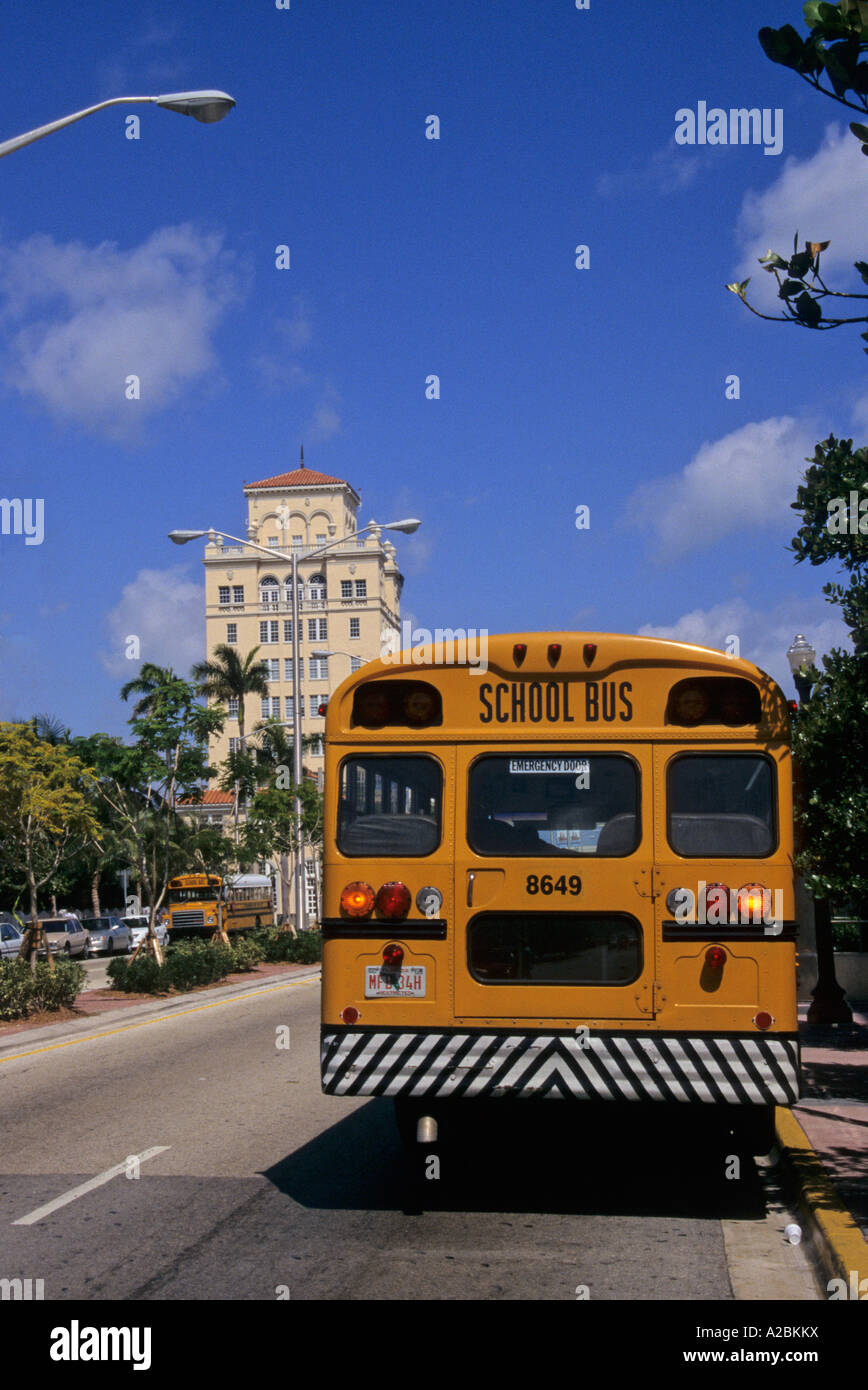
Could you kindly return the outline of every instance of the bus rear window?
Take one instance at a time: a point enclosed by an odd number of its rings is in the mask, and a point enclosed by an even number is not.
[[[443,770],[432,757],[420,756],[359,756],[346,759],[341,767],[337,844],[341,854],[352,857],[415,857],[433,853],[441,840]]]
[[[676,757],[668,768],[668,836],[671,847],[677,854],[687,857],[748,858],[763,857],[772,853],[776,845],[775,780],[774,765],[765,756],[745,754],[691,754]]]
[[[637,979],[643,971],[642,931],[636,919],[625,914],[519,913],[481,913],[468,926],[468,963],[471,975],[482,984],[626,985]]]
[[[470,769],[468,839],[471,848],[481,855],[534,857],[543,856],[584,856],[619,857],[633,853],[639,843],[639,782],[636,764],[625,755],[563,754],[483,756]]]

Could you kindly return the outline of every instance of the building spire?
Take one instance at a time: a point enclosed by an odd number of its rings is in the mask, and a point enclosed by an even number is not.
[[[303,442],[300,448],[300,468],[304,468],[304,453]]]

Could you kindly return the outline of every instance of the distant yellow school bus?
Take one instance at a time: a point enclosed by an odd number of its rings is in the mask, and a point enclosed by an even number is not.
[[[567,1100],[667,1102],[723,1107],[757,1145],[770,1140],[773,1108],[799,1096],[789,709],[779,686],[754,665],[700,646],[614,634],[545,633],[490,637],[485,671],[468,663],[459,642],[368,664],[338,687],[327,708],[323,923],[322,1085],[327,1094],[395,1096],[404,1128],[458,1098],[558,1097]]]
[[[175,940],[184,937],[211,937],[217,930],[220,919],[228,934],[273,925],[274,915],[272,885],[269,876],[256,874],[238,874],[225,880],[219,875],[198,873],[179,875],[169,881],[167,892],[170,936]]]

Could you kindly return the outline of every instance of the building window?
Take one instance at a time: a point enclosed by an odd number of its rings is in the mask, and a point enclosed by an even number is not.
[[[309,596],[311,600],[325,600],[327,591],[325,575],[318,574],[309,579]]]
[[[267,676],[268,681],[276,682],[280,680],[280,658],[271,658],[266,660]]]
[[[244,590],[243,586],[233,586],[232,595],[232,601],[236,604],[244,604]]]
[[[364,663],[362,658],[355,656],[351,657],[351,673],[359,670]]]
[[[279,639],[278,635],[279,631],[279,624],[277,620],[266,620],[259,623],[259,640],[260,644],[277,643]]]
[[[228,714],[230,718],[237,719],[239,712],[239,697],[229,697],[227,702]]]
[[[316,920],[318,916],[318,888],[315,863],[311,861],[306,861],[305,866],[306,901],[306,910],[309,920]]]
[[[328,679],[328,658],[321,658],[311,657],[309,660],[309,674],[311,679]]]
[[[294,696],[287,696],[285,699],[285,716],[287,720],[292,720],[294,717]]]
[[[365,547],[367,537],[357,537],[356,541],[356,545],[358,549],[366,548]]]
[[[277,549],[279,546],[279,538],[275,536],[269,536],[267,539],[267,544],[268,548]]]
[[[324,756],[324,741],[322,736],[317,735],[312,738],[310,745],[307,750],[307,755],[315,757],[320,757]]]
[[[309,703],[310,714],[310,718],[325,717],[319,713],[319,706],[327,704],[328,695],[311,695]]]
[[[341,581],[341,599],[351,599],[353,595],[353,581],[345,579]]]
[[[241,753],[241,741],[240,737],[230,737],[229,742],[229,750],[230,754]]]
[[[287,682],[294,683],[294,671],[293,666],[294,664],[292,658],[284,658],[284,680]]]
[[[292,536],[292,550],[297,553],[301,551],[304,539],[303,536]]]
[[[326,534],[321,533],[316,535],[315,540],[317,546],[322,546],[326,545],[328,539]]]
[[[312,618],[308,620],[308,641],[326,641],[328,636],[327,631],[327,619],[323,618]]]
[[[237,644],[237,623],[227,623],[226,641],[228,645],[233,645]]]
[[[280,698],[276,696],[272,697],[263,697],[261,700],[261,717],[264,719],[280,717]]]
[[[352,639],[360,639],[360,618],[350,618],[349,623],[349,637]]]
[[[230,601],[230,586],[228,585],[218,587],[218,600],[220,605],[228,605]]]
[[[366,580],[357,580],[355,583],[355,598],[367,598]]]
[[[277,579],[268,575],[260,582],[260,603],[277,605],[279,598],[279,587]]]
[[[293,625],[292,620],[285,620],[283,625],[284,631],[284,642],[289,643],[293,642]]]

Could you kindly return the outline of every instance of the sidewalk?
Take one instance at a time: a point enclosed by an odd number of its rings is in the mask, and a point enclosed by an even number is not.
[[[817,1027],[807,1023],[808,1004],[799,1004],[799,1024],[804,1095],[789,1111],[778,1110],[778,1141],[785,1164],[800,1193],[800,1208],[806,1237],[811,1240],[823,1274],[829,1279],[842,1278],[849,1283],[851,1271],[857,1270],[859,1279],[868,1279],[868,1059],[868,1001],[848,1001],[853,1013],[852,1026]]]

